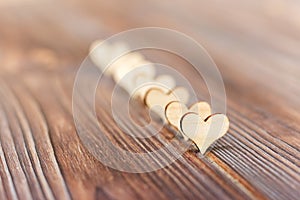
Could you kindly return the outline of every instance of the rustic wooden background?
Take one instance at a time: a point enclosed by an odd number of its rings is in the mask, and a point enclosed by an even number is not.
[[[130,0],[90,1],[68,0],[60,1],[6,0],[0,2],[0,199],[299,199],[300,191],[300,136],[300,11],[300,1],[271,0],[185,1],[146,1]],[[170,166],[152,173],[138,174],[123,173],[106,167],[94,158],[81,143],[76,133],[71,111],[72,89],[75,71],[88,53],[89,44],[95,39],[104,38],[120,31],[143,26],[158,26],[174,29],[187,34],[203,44],[216,62],[223,76],[228,98],[228,115],[231,121],[231,127],[228,135],[221,139],[207,156],[203,157],[191,151],[184,154],[183,158]],[[115,140],[126,146],[131,145],[131,141],[121,133],[114,133],[107,131],[108,135],[117,134]],[[99,107],[99,120],[106,120],[108,126],[115,126],[106,114],[105,108]],[[138,142],[136,146],[142,151],[149,148],[148,144]],[[181,65],[172,59],[165,59],[167,63]],[[173,134],[165,130],[166,139]]]

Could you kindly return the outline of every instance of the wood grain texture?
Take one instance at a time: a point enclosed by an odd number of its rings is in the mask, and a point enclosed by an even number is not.
[[[157,0],[149,1],[91,1],[85,2],[77,0],[53,1],[35,1],[0,3],[0,199],[298,199],[300,186],[300,114],[299,110],[300,106],[300,26],[299,1],[236,1],[173,1],[169,3]],[[206,157],[191,151],[186,152],[179,160],[167,167],[151,173],[137,174],[124,173],[108,168],[92,156],[82,144],[76,132],[72,114],[72,89],[76,71],[88,52],[89,44],[96,39],[104,38],[120,31],[143,26],[157,26],[175,29],[191,36],[203,44],[216,62],[222,74],[227,92],[228,116],[231,122],[229,133],[216,144]],[[113,120],[107,103],[113,87],[113,81],[107,78],[104,88],[97,93],[97,119],[102,122],[105,133],[118,146],[136,152],[145,152],[156,149],[174,136],[170,129],[162,129],[160,140],[140,140],[129,136],[121,131]],[[207,89],[188,67],[188,63],[182,59],[162,52],[144,51],[145,56],[151,61],[161,62],[181,71],[184,75],[192,77],[192,81],[202,92],[203,99],[208,99]],[[136,110],[133,115],[138,124],[148,120],[145,108],[140,102],[135,102]],[[126,93],[120,93],[117,104],[123,105]],[[131,127],[125,118],[121,120],[133,131],[138,131],[135,127]]]

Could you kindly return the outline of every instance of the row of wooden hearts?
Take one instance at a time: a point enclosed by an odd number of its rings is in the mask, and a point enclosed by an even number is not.
[[[229,121],[226,115],[222,114],[212,114],[210,105],[206,102],[198,102],[193,105],[189,108],[187,108],[186,103],[177,100],[183,100],[187,98],[182,96],[185,92],[183,88],[176,88],[166,93],[158,88],[152,88],[146,93],[144,101],[147,106],[169,124],[181,133],[184,139],[189,139],[193,141],[197,146],[200,152],[204,154],[207,150],[216,140],[220,138],[226,134],[229,128]]]
[[[130,96],[139,97],[143,100],[147,90],[155,86],[165,91],[172,89],[176,86],[176,82],[172,76],[166,75],[162,75],[155,78],[156,72],[154,64],[146,60],[142,54],[135,52],[131,52],[122,56],[116,60],[119,56],[120,53],[128,51],[128,47],[123,43],[107,44],[100,40],[94,42],[91,46],[90,51],[90,57],[93,62],[102,70],[104,74],[108,76],[112,76],[117,85],[118,85],[125,89],[130,95]]]
[[[185,88],[181,87],[175,88],[176,82],[170,75],[162,75],[155,78],[155,68],[152,63],[144,59],[142,55],[138,53],[131,53],[127,54],[111,64],[109,68],[104,67],[110,60],[117,56],[119,52],[126,50],[126,46],[122,44],[108,45],[100,50],[97,48],[93,48],[100,42],[98,41],[92,45],[93,51],[90,52],[90,56],[93,62],[104,71],[106,75],[112,76],[116,83],[125,89],[129,94],[135,98],[138,97],[144,101],[147,106],[165,121],[178,130],[182,134],[185,139],[191,139],[197,146],[201,153],[205,153],[211,144],[224,135],[225,135],[229,127],[229,121],[226,115],[222,114],[211,114],[211,109],[208,103],[204,102],[199,102],[190,107],[189,109],[185,106],[189,99],[189,93]]]

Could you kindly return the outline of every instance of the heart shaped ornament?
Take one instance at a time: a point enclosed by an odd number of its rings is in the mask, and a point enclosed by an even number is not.
[[[189,93],[186,88],[182,87],[178,87],[174,89],[167,91],[167,92],[160,89],[156,88],[151,89],[146,93],[144,101],[146,105],[147,105],[149,109],[159,115],[159,117],[165,121],[166,121],[165,116],[165,108],[168,104],[170,102],[175,101],[179,101],[185,103],[187,103],[189,99]]]
[[[137,76],[136,79],[136,86],[137,90],[135,91],[134,96],[135,98],[139,98],[143,100],[145,99],[145,96],[147,92],[151,89],[155,89],[153,88],[159,89],[165,93],[166,93],[175,88],[176,86],[176,82],[174,78],[172,76],[168,75],[161,75],[153,79],[150,80],[146,78],[148,77],[142,76]]]
[[[134,64],[136,65],[132,65],[131,69],[126,68],[126,63],[124,63],[124,66],[119,68],[114,74],[113,77],[116,83],[126,90],[130,96],[133,95],[138,88],[139,86],[137,82],[136,81],[137,77],[139,77],[144,81],[148,82],[154,79],[155,74],[156,72],[155,68],[152,63],[146,62],[147,61],[143,62]]]
[[[152,67],[150,68],[154,68],[153,64],[145,60],[142,54],[135,52],[124,55],[124,56],[121,57],[114,62],[112,63],[111,67],[113,71],[112,70],[112,75],[114,79],[116,82],[120,81],[123,77],[131,71],[141,66],[144,66],[147,65]],[[143,67],[145,71],[145,73],[149,73],[148,72],[146,67]],[[151,70],[150,73],[153,73],[154,69],[149,69]]]
[[[182,116],[189,112],[197,113],[201,118],[205,120],[207,118],[211,115],[211,109],[210,105],[206,102],[198,102],[194,104],[189,108],[187,108],[187,106],[181,102],[175,101],[171,102],[166,106],[165,112],[165,116],[167,120],[169,123],[170,124],[178,130],[180,130],[180,123]]]
[[[103,71],[105,67],[104,64],[106,61],[109,54],[110,49],[110,45],[109,45],[105,43],[102,44],[101,48],[98,48],[98,44],[99,45],[104,41],[100,40],[95,40],[90,46],[89,54],[90,58],[94,64],[98,67]]]
[[[212,115],[206,120],[204,120],[201,116],[196,113],[188,113],[182,117],[181,122],[181,131],[190,139],[195,143],[202,154],[206,152],[210,145],[212,145],[216,140],[220,138],[226,134],[229,128],[229,121],[226,115],[222,114],[216,114]]]
[[[107,75],[111,75],[115,69],[111,66],[112,67],[107,68],[107,64],[111,63],[111,62],[129,49],[128,46],[123,43],[118,42],[118,43],[113,44],[109,44],[105,43],[101,44],[104,40],[96,40],[91,44],[90,48],[89,55],[93,63],[98,67]]]

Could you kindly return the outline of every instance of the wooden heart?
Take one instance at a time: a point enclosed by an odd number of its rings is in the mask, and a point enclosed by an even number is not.
[[[90,51],[89,55],[94,64],[98,67],[107,75],[112,75],[116,69],[117,66],[111,66],[107,69],[107,65],[112,62],[113,62],[113,60],[118,58],[121,54],[125,52],[129,49],[128,46],[123,43],[119,42],[114,44],[110,44],[106,43],[100,44],[104,41],[102,40],[96,40],[96,41],[92,43],[90,47]]]
[[[202,154],[204,154],[211,144],[212,144],[218,139],[225,135],[229,128],[229,121],[226,115],[222,114],[216,114],[212,115],[208,118],[205,120],[199,115],[196,113],[188,113],[182,117],[181,122],[181,131],[190,139],[196,144]]]
[[[144,100],[145,98],[146,93],[151,89],[157,88],[165,92],[166,93],[171,90],[175,88],[176,84],[176,82],[172,76],[168,75],[161,75],[156,78],[151,80],[147,79],[147,77],[143,76],[138,76],[136,79],[136,88],[140,88],[135,92],[135,97]]]
[[[151,62],[145,60],[142,54],[135,52],[134,53],[130,53],[122,57],[112,64],[110,68],[114,69],[112,74],[113,78],[117,83],[126,76],[130,71],[132,75],[133,78],[135,74],[143,74],[149,76],[154,77],[155,73],[155,69],[153,63],[149,63]]]
[[[172,101],[180,101],[184,103],[187,103],[189,99],[189,94],[187,90],[183,87],[177,87],[177,88],[167,91],[167,92],[160,89],[156,88],[151,89],[146,93],[144,101],[147,106],[154,112],[160,116],[164,121],[165,119],[165,108],[168,103]]]
[[[211,115],[211,110],[210,105],[206,102],[198,102],[193,105],[189,108],[187,108],[187,106],[181,102],[175,101],[171,102],[166,106],[165,112],[165,116],[168,122],[174,127],[178,130],[180,130],[180,121],[183,115],[184,115],[189,112],[193,112],[198,114],[202,119],[205,119]]]
[[[137,63],[137,65],[131,69],[125,69],[119,68],[121,69],[117,70],[113,77],[116,83],[123,88],[128,92],[130,96],[134,94],[135,90],[139,87],[136,82],[136,78],[139,77],[143,79],[145,81],[149,81],[153,80],[156,72],[154,66],[150,63],[146,62],[148,63],[143,62],[145,63]]]
[[[104,41],[102,40],[96,40],[90,45],[89,56],[93,63],[103,71],[105,68],[105,64],[108,58],[107,56],[108,56],[110,49],[110,45],[109,45],[105,43],[101,44]],[[101,45],[101,49],[100,47],[99,45]]]

